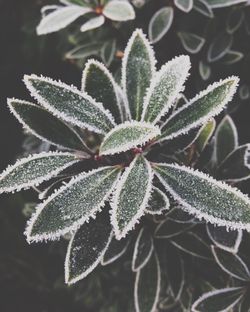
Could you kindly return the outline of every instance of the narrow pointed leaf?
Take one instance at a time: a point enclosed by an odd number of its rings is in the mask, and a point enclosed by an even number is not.
[[[117,185],[111,205],[112,209],[112,213],[111,220],[113,225],[116,238],[119,239],[126,236],[126,235],[135,225],[138,221],[140,217],[144,214],[150,195],[152,187],[152,183],[153,175],[151,167],[147,160],[142,156],[139,155],[132,161],[129,167],[127,167],[120,180]]]
[[[122,256],[127,250],[130,242],[129,238],[126,237],[126,238],[119,240],[116,239],[114,235],[101,261],[102,266],[110,264],[114,262]]]
[[[130,117],[135,120],[140,120],[143,108],[143,103],[147,88],[151,85],[150,84],[151,80],[155,72],[155,63],[154,52],[145,36],[141,30],[136,30],[132,35],[129,41],[125,50],[122,65],[122,87],[126,95],[129,107],[130,113]]]
[[[250,231],[250,202],[249,198],[238,190],[222,182],[218,181],[207,175],[197,170],[194,170],[188,167],[171,164],[155,164],[155,171],[158,177],[166,189],[183,207],[183,209],[200,219],[204,219],[208,222],[233,229],[245,229]]]
[[[231,48],[233,41],[233,37],[232,35],[227,33],[228,32],[222,32],[216,37],[210,45],[207,54],[207,58],[208,62],[213,62],[217,61],[223,57]]]
[[[152,81],[146,95],[144,102],[144,106],[142,118],[144,120],[153,123],[155,123],[160,120],[161,117],[168,112],[170,108],[173,104],[180,92],[182,92],[184,88],[183,86],[188,74],[190,67],[190,60],[188,56],[179,56],[162,66],[160,70]]]
[[[166,215],[167,219],[169,219],[175,222],[180,223],[193,223],[194,219],[194,217],[182,209],[181,205],[177,205],[177,206],[171,209]]]
[[[111,239],[112,235],[112,228],[109,221],[109,217],[107,211],[105,211],[99,214],[98,214],[96,219],[82,225],[81,226],[72,237],[69,243],[66,257],[65,262],[65,282],[68,284],[72,284],[84,278],[95,269],[100,262],[104,254],[107,249]]]
[[[100,16],[92,18],[83,24],[80,29],[82,33],[83,32],[84,32],[95,29],[103,25],[105,21],[105,20],[104,16],[100,15]]]
[[[159,189],[155,187],[152,188],[152,193],[150,199],[149,199],[147,207],[145,211],[150,214],[155,215],[163,213],[161,212],[170,208],[170,203],[168,197]]]
[[[198,150],[200,154],[204,149],[208,143],[210,139],[213,134],[216,124],[215,120],[213,119],[212,119],[206,123],[201,129],[199,132],[199,134],[195,142],[196,145],[198,149]]]
[[[199,64],[199,71],[200,75],[203,80],[208,80],[210,78],[211,74],[211,70],[210,66],[205,63],[202,61],[200,61]]]
[[[207,1],[203,0],[194,0],[194,2],[193,6],[194,10],[195,10],[207,17],[211,18],[215,17],[214,16],[213,12],[211,8],[208,4]]]
[[[97,61],[93,60],[89,60],[87,63],[83,72],[82,83],[82,90],[88,94],[98,102],[102,103],[105,109],[109,110],[115,118],[116,123],[121,121],[121,111],[120,111],[118,94],[116,84],[111,74],[105,66],[101,63]]]
[[[55,116],[80,127],[85,127],[92,131],[99,133],[107,133],[115,124],[111,115],[103,107],[101,103],[97,103],[89,96],[85,93],[78,91],[75,87],[69,86],[60,82],[57,82],[47,78],[39,77],[35,75],[27,76],[26,74],[24,81],[32,96],[45,108]]]
[[[0,193],[7,192],[19,191],[22,189],[26,189],[41,184],[41,183],[50,179],[58,174],[62,171],[75,163],[81,159],[77,159],[73,154],[68,153],[56,152],[43,152],[43,153],[31,155],[26,158],[19,159],[15,164],[8,167],[0,176]]]
[[[105,65],[108,67],[110,66],[115,57],[116,49],[116,44],[117,44],[115,39],[111,39],[113,40],[106,41],[103,46],[101,50],[101,57]]]
[[[237,4],[246,2],[246,0],[207,0],[208,3],[211,8],[220,8],[232,6]]]
[[[50,33],[55,32],[63,28],[64,28],[81,16],[86,14],[92,11],[92,9],[88,7],[84,7],[73,5],[69,5],[71,6],[62,7],[47,15],[43,18],[37,28],[37,33],[38,35],[42,35]]]
[[[233,64],[240,61],[244,56],[244,54],[242,52],[238,51],[229,50],[222,59],[221,61],[226,64],[229,65]]]
[[[100,155],[110,155],[127,151],[138,146],[143,146],[149,141],[155,138],[160,135],[160,131],[158,127],[152,125],[152,124],[144,122],[130,121],[132,122],[126,122],[115,127],[105,136],[103,141],[100,147]]]
[[[208,120],[217,115],[221,112],[227,103],[231,100],[233,96],[236,91],[239,79],[236,77],[231,77],[211,85],[205,90],[192,99],[187,105],[185,105],[175,112],[166,122],[162,129],[161,140],[171,139],[180,135],[186,133],[190,130],[197,127],[202,124],[206,123]]]
[[[194,54],[199,52],[202,48],[205,42],[205,40],[204,38],[193,33],[185,32],[179,32],[178,35],[185,50],[189,52]]]
[[[181,10],[187,13],[191,11],[193,7],[193,0],[174,0],[174,2],[175,6],[179,8]]]
[[[15,99],[8,99],[8,105],[10,110],[26,130],[38,138],[51,144],[58,145],[56,146],[67,148],[80,150],[83,149],[83,143],[79,137],[70,127],[47,111],[37,105],[28,102]]]
[[[135,19],[135,12],[132,5],[128,2],[124,1],[114,0],[113,1],[109,1],[104,7],[103,11],[103,15],[108,18],[114,21],[120,21],[118,22],[131,20]]]
[[[50,197],[37,207],[36,211],[28,223],[26,231],[27,241],[39,241],[49,239],[53,240],[71,231],[74,231],[96,214],[104,205],[115,185],[119,176],[119,169],[116,167],[105,167],[93,170],[87,173],[82,173],[73,179],[68,183],[52,194]]]
[[[156,253],[153,253],[150,258],[147,264],[142,269],[137,272],[136,276],[134,293],[135,303],[135,308],[136,312],[152,312],[156,311],[156,307],[159,299],[161,282],[161,275],[159,261]]]
[[[132,270],[136,272],[136,271],[140,270],[146,265],[150,258],[154,250],[153,241],[151,234],[148,228],[144,227],[140,230],[140,231],[137,237],[134,248],[132,264]]]
[[[166,220],[159,224],[156,229],[155,232],[155,237],[159,239],[167,239],[176,236],[180,235],[180,234],[189,230],[195,226],[195,224],[190,222],[184,223],[176,222],[170,219],[166,219]]]
[[[91,56],[96,55],[98,55],[102,47],[102,43],[100,42],[91,42],[93,43],[89,43],[82,45],[78,46],[66,53],[65,58],[68,59],[84,59]]]

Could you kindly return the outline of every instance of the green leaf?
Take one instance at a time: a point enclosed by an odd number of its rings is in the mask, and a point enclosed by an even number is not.
[[[103,43],[97,42],[92,42],[94,43],[89,43],[82,45],[76,47],[68,52],[67,53],[65,56],[67,59],[83,59],[94,55],[98,55],[102,47]]]
[[[29,76],[25,74],[24,81],[32,96],[45,108],[55,116],[63,120],[71,123],[77,126],[89,129],[91,131],[98,133],[104,134],[110,130],[115,124],[111,115],[103,107],[101,103],[97,103],[89,96],[85,93],[78,90],[74,87],[58,82],[52,80],[48,78],[40,77],[33,75]]]
[[[216,37],[215,38],[211,44],[210,44],[207,55],[207,58],[209,62],[214,62],[222,58],[231,48],[233,42],[233,38],[231,34],[229,34],[226,32],[222,32]]]
[[[245,0],[207,0],[208,3],[211,8],[220,8],[227,7],[239,4],[239,3],[243,3],[247,1]]]
[[[217,263],[222,269],[223,270],[230,275],[240,280],[247,281],[249,282],[250,278],[250,274],[249,270],[246,265],[238,255],[234,254],[231,253],[216,247],[212,246],[212,251],[214,256]]]
[[[30,242],[32,241],[53,240],[69,232],[77,230],[82,224],[86,222],[98,212],[104,205],[111,193],[118,179],[120,170],[116,167],[104,167],[87,172],[82,173],[71,179],[71,181],[52,194],[50,197],[37,207],[36,211],[28,223],[26,231],[27,240]]]
[[[88,94],[94,99],[98,102],[102,103],[105,109],[109,110],[115,118],[116,123],[121,121],[121,110],[119,106],[119,102],[118,93],[117,89],[116,84],[111,74],[105,66],[101,63],[97,61],[93,60],[89,60],[87,63],[83,72],[82,83],[82,90]]]
[[[229,50],[224,56],[221,61],[225,64],[230,65],[240,61],[244,56],[245,55],[241,52],[237,51]]]
[[[149,199],[147,207],[145,211],[150,214],[154,215],[161,214],[163,210],[168,210],[170,207],[170,203],[168,197],[159,189],[155,187],[153,187],[150,199]]]
[[[213,118],[209,121],[200,129],[199,134],[195,142],[196,145],[199,152],[200,153],[202,152],[208,143],[214,131],[216,124],[215,120]]]
[[[65,261],[65,282],[68,284],[72,284],[84,278],[95,269],[100,262],[110,243],[112,235],[112,228],[109,221],[109,216],[107,211],[103,211],[103,212],[97,215],[96,219],[92,220],[88,223],[83,224],[76,232],[72,237],[70,241],[68,246],[67,253]]]
[[[241,100],[247,100],[250,96],[250,92],[249,87],[245,84],[244,84],[240,87],[239,91],[239,95]]]
[[[193,223],[194,221],[194,217],[181,209],[182,207],[179,205],[177,205],[168,212],[167,212],[165,216],[169,219],[175,222],[180,223]]]
[[[151,80],[155,72],[155,63],[154,52],[145,36],[141,30],[137,29],[138,30],[134,31],[129,41],[125,50],[123,59],[122,64],[122,87],[127,99],[130,112],[130,117],[135,120],[140,120],[143,108],[144,97],[146,93],[147,89],[150,85]]]
[[[191,11],[193,7],[193,0],[174,0],[174,3],[176,7],[183,11],[187,13]]]
[[[201,61],[199,63],[199,71],[200,75],[203,80],[208,80],[210,78],[211,74],[211,70],[210,66],[205,63]]]
[[[190,67],[190,60],[188,56],[182,56],[177,57],[172,60],[164,65],[162,67],[152,80],[150,87],[147,91],[146,96],[144,102],[144,106],[142,115],[142,119],[148,122],[155,123],[160,120],[160,118],[168,112],[170,108],[174,103],[180,92],[182,92],[184,88],[183,86],[188,74]]]
[[[193,6],[194,10],[195,10],[200,13],[207,17],[212,18],[214,17],[213,11],[212,10],[208,4],[205,0],[194,0],[194,2]]]
[[[160,135],[160,131],[158,127],[154,126],[151,123],[132,121],[128,121],[121,124],[112,129],[104,138],[102,143],[100,147],[100,155],[110,155],[127,151],[138,146],[143,146],[149,141],[155,138]]]
[[[126,237],[126,238],[119,240],[116,239],[114,235],[101,261],[102,266],[110,264],[114,262],[118,259],[127,251],[130,241],[130,239]]]
[[[159,299],[161,282],[161,275],[159,261],[156,253],[153,253],[150,258],[147,264],[142,269],[137,272],[136,276],[134,293],[135,303],[135,308],[136,312],[152,312],[156,311],[156,307]]]
[[[137,237],[134,248],[132,263],[132,269],[135,273],[136,272],[140,270],[146,265],[150,258],[154,250],[153,241],[151,234],[148,228],[146,227],[142,227]]]
[[[242,297],[244,290],[244,288],[240,287],[234,287],[232,288],[227,288],[211,291],[204,294],[197,300],[193,303],[192,308],[192,312],[206,312],[211,311],[216,312],[229,311],[239,302]]]
[[[8,105],[11,111],[17,119],[27,131],[35,136],[40,139],[54,145],[61,147],[78,150],[83,150],[84,144],[78,135],[66,124],[52,115],[52,114],[37,105],[25,101],[14,99],[8,99]]]
[[[180,234],[189,230],[195,226],[195,223],[189,222],[184,223],[176,222],[175,221],[168,218],[167,219],[160,223],[157,227],[155,231],[155,237],[158,239],[167,239],[180,235]]]
[[[185,50],[189,52],[194,54],[199,52],[201,50],[205,43],[205,39],[193,33],[187,32],[181,31],[183,32],[179,32],[178,35]]]
[[[80,31],[83,32],[84,32],[95,29],[100,27],[104,24],[105,20],[104,16],[101,15],[90,19],[81,26]]]
[[[231,77],[211,85],[205,90],[201,92],[196,96],[186,105],[180,108],[167,120],[162,129],[162,133],[159,141],[170,139],[186,133],[190,130],[197,127],[202,124],[206,123],[208,120],[217,115],[221,112],[227,103],[231,100],[233,96],[236,91],[239,79],[235,76]]]
[[[116,238],[119,239],[126,236],[129,231],[134,228],[139,219],[144,213],[149,200],[152,187],[152,183],[153,175],[151,167],[147,160],[143,156],[138,155],[134,159],[124,172],[116,187],[116,189],[114,193],[114,197],[111,203],[112,211],[111,221],[113,225]]]
[[[75,163],[81,159],[77,159],[73,154],[60,152],[41,152],[43,153],[30,155],[26,158],[22,158],[18,160],[15,164],[8,167],[0,176],[0,193],[7,192],[19,191],[22,189],[26,189],[41,184],[41,183],[50,179],[58,174],[62,171]]]
[[[116,50],[116,40],[113,39],[113,40],[106,41],[103,46],[101,50],[101,57],[106,66],[108,66],[109,67],[114,59]]]
[[[230,186],[222,182],[218,181],[203,173],[184,166],[182,166],[171,164],[155,164],[154,168],[158,177],[166,189],[183,207],[183,209],[201,219],[203,218],[208,222],[221,226],[225,226],[230,229],[245,229],[250,231],[250,199],[237,189]]]
[[[242,9],[238,7],[234,7],[230,12],[227,19],[227,32],[231,34],[237,31],[241,25],[244,20],[244,13]]]
[[[103,12],[102,12],[104,16],[114,21],[118,21],[120,22],[122,21],[126,21],[135,19],[135,12],[132,5],[128,2],[124,1],[114,0],[113,1],[109,1],[104,7]]]
[[[172,24],[174,15],[174,11],[172,7],[163,7],[154,14],[150,20],[148,32],[151,43],[155,43],[161,40],[163,36],[167,33]]]

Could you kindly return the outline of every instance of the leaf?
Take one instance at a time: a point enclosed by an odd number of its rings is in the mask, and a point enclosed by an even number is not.
[[[208,62],[214,62],[220,59],[225,55],[227,54],[227,53],[231,48],[233,42],[233,38],[232,35],[225,32],[222,32],[216,37],[215,38],[210,45],[208,50],[207,57]]]
[[[211,74],[211,70],[210,66],[201,61],[199,63],[199,71],[200,75],[203,80],[208,80],[210,78]]]
[[[72,237],[69,243],[66,256],[65,263],[65,282],[68,284],[73,284],[78,281],[84,278],[95,269],[100,262],[110,243],[112,235],[112,229],[109,221],[109,217],[107,211],[101,212],[103,213],[98,214],[96,219],[92,220],[88,223],[84,223],[75,233]]]
[[[225,227],[219,226],[215,226],[211,224],[207,224],[207,232],[209,237],[212,241],[217,246],[222,249],[228,251],[228,252],[237,253],[242,239],[242,232],[241,230],[237,231],[236,230],[232,231],[228,231]]]
[[[155,61],[153,49],[143,33],[140,29],[135,30],[130,39],[124,52],[124,56],[122,62],[122,87],[124,92],[127,99],[130,112],[130,117],[135,120],[140,120],[143,108],[144,97],[146,93],[147,89],[150,85],[151,80],[155,72]]]
[[[81,26],[80,31],[83,32],[84,32],[95,29],[102,26],[104,24],[105,20],[104,16],[101,15],[90,19]]]
[[[173,220],[167,218],[167,219],[160,223],[157,227],[155,231],[155,237],[158,239],[168,239],[172,237],[180,235],[180,234],[189,230],[195,226],[195,224],[190,222],[184,223],[176,222]]]
[[[162,66],[159,72],[158,71],[150,85],[150,87],[147,91],[144,103],[143,111],[142,115],[142,119],[146,121],[154,124],[159,121],[161,117],[167,113],[173,104],[177,97],[179,93],[185,90],[183,86],[186,79],[191,65],[189,57],[182,55],[174,59]]]
[[[38,35],[42,35],[50,33],[55,32],[66,27],[74,21],[81,16],[93,11],[90,7],[83,7],[75,5],[69,5],[71,6],[62,7],[45,16],[37,27],[37,33]]]
[[[173,138],[186,133],[192,129],[197,127],[207,122],[208,120],[217,115],[221,112],[227,103],[231,100],[233,96],[236,91],[239,79],[234,76],[228,78],[215,83],[211,85],[205,90],[201,92],[191,100],[188,104],[183,106],[173,113],[163,126],[160,141],[173,139]]]
[[[239,95],[241,100],[245,100],[249,98],[250,96],[250,91],[248,86],[246,85],[242,85],[239,90]]]
[[[111,241],[101,261],[102,266],[110,264],[114,262],[118,259],[127,251],[130,240],[127,238],[123,238],[125,239],[118,240],[113,236]]]
[[[243,10],[240,9],[242,8],[235,7],[237,8],[233,8],[230,12],[227,19],[227,32],[231,34],[237,31],[241,25],[244,19],[244,14]]]
[[[213,117],[210,121],[209,121],[200,129],[199,134],[195,142],[196,145],[199,153],[201,153],[204,149],[208,143],[213,133],[216,126],[216,123]]]
[[[241,52],[237,51],[229,50],[222,59],[221,61],[225,64],[230,65],[240,61],[244,56],[245,55]]]
[[[0,176],[0,193],[7,192],[11,192],[18,191],[29,188],[33,186],[37,186],[43,182],[48,180],[57,175],[62,171],[80,160],[76,158],[73,154],[69,153],[57,152],[42,152],[42,153],[30,155],[28,157],[19,159],[15,164],[8,167]]]
[[[204,294],[197,300],[193,303],[192,308],[191,307],[192,312],[206,312],[210,311],[217,312],[229,311],[241,300],[244,288],[240,287],[233,287],[231,288],[227,288],[216,290],[211,291]]]
[[[159,189],[153,186],[151,196],[148,202],[147,208],[144,210],[148,213],[154,215],[161,214],[163,210],[168,210],[170,206],[170,203],[168,197]]]
[[[92,42],[94,43],[89,43],[82,45],[76,47],[68,52],[65,56],[68,59],[83,59],[94,55],[98,55],[98,54],[102,47],[102,43],[98,42]]]
[[[28,223],[26,234],[28,242],[47,240],[53,240],[69,232],[77,230],[82,224],[86,222],[98,212],[104,205],[111,193],[118,179],[120,170],[116,167],[103,167],[98,169],[95,169],[87,173],[82,173],[71,179],[71,181],[56,191],[41,204],[37,207],[36,211]]]
[[[29,76],[25,74],[24,81],[32,96],[45,108],[55,116],[77,126],[86,128],[97,133],[103,134],[109,131],[115,124],[112,117],[109,112],[105,111],[101,103],[97,103],[89,96],[83,92],[81,92],[74,87],[58,82],[52,80],[48,78],[40,77],[33,75]]]
[[[215,135],[214,152],[215,150],[215,160],[218,165],[238,146],[238,136],[237,129],[233,121],[229,115],[226,115],[222,120],[216,130]]]
[[[179,205],[177,205],[168,212],[167,213],[165,216],[169,219],[175,222],[180,223],[193,223],[194,219],[194,217],[181,209],[181,206]]]
[[[101,63],[92,59],[86,63],[83,73],[82,80],[82,91],[85,92],[98,102],[102,103],[105,109],[109,110],[115,118],[116,123],[121,121],[121,111],[119,105],[118,90],[117,92],[116,83],[113,77],[106,67]]]
[[[247,1],[245,0],[207,0],[208,3],[211,8],[218,8],[227,7],[239,4],[239,3],[243,3]]]
[[[230,186],[220,181],[217,181],[211,177],[203,173],[184,166],[180,166],[176,164],[154,164],[154,169],[157,176],[166,189],[183,207],[184,210],[200,219],[204,219],[208,222],[221,226],[225,226],[229,229],[245,229],[250,232],[250,199],[237,189]]]
[[[105,42],[101,50],[101,57],[104,63],[109,67],[111,64],[115,56],[116,48],[116,40],[110,40],[106,42]]]
[[[193,7],[193,0],[174,0],[174,3],[176,7],[183,11],[187,13],[191,11]]]
[[[102,12],[104,16],[114,21],[120,21],[118,22],[131,20],[135,19],[135,12],[132,6],[129,2],[116,0],[112,0],[114,1],[109,1],[104,7],[103,12]]]
[[[172,7],[163,7],[154,14],[150,20],[148,32],[151,43],[155,43],[161,40],[163,36],[167,33],[172,24],[174,15],[174,11]]]
[[[178,32],[178,35],[185,50],[189,52],[194,54],[199,52],[202,48],[205,43],[205,39],[193,33],[187,32],[181,31],[183,32]]]
[[[58,119],[44,109],[34,104],[24,101],[16,99],[8,99],[8,105],[11,112],[28,132],[40,139],[49,143],[57,146],[71,149],[82,150],[84,146],[84,144],[78,135],[69,126]]]
[[[241,302],[240,303],[239,309],[238,312],[245,312],[250,310],[250,301],[249,292],[247,292],[243,297]]]
[[[228,274],[240,280],[246,281],[250,281],[250,274],[249,270],[246,265],[238,255],[234,254],[231,253],[221,249],[214,246],[212,246],[212,251],[214,256],[217,263],[221,268],[223,270]]]
[[[111,203],[112,210],[111,221],[114,229],[115,235],[118,240],[126,236],[126,235],[135,225],[138,221],[140,217],[144,214],[150,195],[152,187],[152,183],[153,175],[151,167],[147,160],[143,156],[138,155],[134,159],[124,172],[121,178],[117,184],[113,199]]]
[[[142,227],[138,235],[136,240],[133,254],[132,265],[132,269],[135,273],[136,272],[140,270],[146,265],[150,258],[154,250],[153,241],[151,234],[148,228],[144,227]]]
[[[141,270],[137,271],[136,276],[134,292],[135,308],[136,312],[152,312],[156,311],[156,307],[159,299],[161,282],[161,275],[159,261],[156,253],[153,253],[148,262]]]
[[[194,10],[195,10],[207,17],[212,18],[214,17],[214,14],[211,8],[205,0],[194,0],[194,2],[193,6]]]
[[[110,155],[127,151],[138,146],[143,146],[149,141],[155,138],[160,135],[160,131],[158,127],[154,126],[151,123],[132,121],[127,121],[117,126],[110,131],[104,138],[102,143],[100,147],[100,155]]]

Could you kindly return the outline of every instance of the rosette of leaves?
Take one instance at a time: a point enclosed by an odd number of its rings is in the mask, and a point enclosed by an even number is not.
[[[161,274],[159,257],[160,250],[150,237],[152,230],[142,225],[169,208],[173,200],[179,203],[181,210],[198,219],[234,230],[250,230],[250,199],[237,189],[206,174],[169,157],[166,162],[158,162],[159,154],[166,149],[165,143],[170,144],[209,122],[212,118],[220,113],[231,99],[237,88],[238,78],[233,76],[213,84],[183,105],[176,104],[181,93],[190,68],[189,56],[180,55],[156,70],[156,62],[152,48],[141,30],[136,30],[132,35],[127,45],[122,62],[122,74],[121,85],[117,84],[109,71],[99,62],[90,59],[83,72],[82,90],[51,79],[34,75],[24,76],[24,81],[32,96],[37,100],[38,104],[15,99],[7,100],[10,110],[26,129],[35,136],[55,146],[58,150],[31,155],[18,161],[3,172],[0,178],[0,192],[11,192],[46,184],[45,190],[39,196],[46,199],[37,206],[34,213],[29,221],[25,232],[28,242],[34,242],[58,239],[67,233],[71,234],[65,264],[65,277],[66,283],[72,284],[88,275],[100,263],[110,263],[123,254],[128,245],[128,237],[139,222],[140,235],[137,239],[132,268],[136,271],[135,296],[135,306],[137,311],[154,311],[159,299]],[[86,128],[91,135],[86,139]],[[63,186],[54,189],[61,181]],[[145,215],[147,221],[141,219]],[[51,185],[47,184],[50,179]]]

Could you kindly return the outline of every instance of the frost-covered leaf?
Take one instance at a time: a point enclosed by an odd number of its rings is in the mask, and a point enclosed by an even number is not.
[[[156,307],[159,299],[161,282],[161,275],[159,261],[156,253],[153,253],[150,258],[147,264],[140,270],[136,274],[135,286],[134,290],[135,308],[136,312],[152,312],[156,311]]]
[[[98,54],[101,49],[103,44],[99,42],[92,42],[94,43],[89,43],[82,45],[76,47],[68,52],[67,53],[65,56],[67,59],[83,59],[94,55],[98,55]]]
[[[118,240],[126,236],[127,233],[133,228],[140,218],[144,213],[149,200],[152,187],[152,183],[153,175],[151,167],[147,160],[143,156],[137,155],[131,163],[126,169],[120,179],[117,185],[115,190],[113,199],[111,203],[112,211],[111,221],[114,228],[115,235]]]
[[[119,176],[120,169],[116,167],[104,167],[87,172],[82,173],[71,179],[71,181],[53,193],[50,197],[37,207],[36,211],[28,223],[26,231],[27,241],[39,241],[49,239],[53,240],[69,232],[74,231],[96,214],[104,205],[115,185]]]
[[[136,272],[136,271],[140,270],[146,265],[150,258],[154,250],[153,241],[151,234],[148,228],[146,227],[142,227],[137,237],[134,248],[132,263],[132,270]]]
[[[90,19],[82,25],[80,29],[82,33],[83,32],[84,32],[95,29],[103,25],[105,21],[105,20],[104,16],[101,15]]]
[[[238,30],[242,23],[244,19],[244,13],[242,9],[238,7],[234,7],[230,12],[228,16],[227,23],[227,31],[231,34]]]
[[[232,35],[227,33],[228,32],[224,32],[222,33],[221,33],[216,37],[215,38],[211,44],[210,44],[207,55],[208,62],[214,62],[220,59],[225,55],[227,54],[227,53],[231,48],[233,42],[233,38]]]
[[[129,41],[125,50],[123,59],[122,64],[122,87],[127,99],[130,112],[130,117],[135,120],[140,120],[143,108],[143,103],[144,99],[147,89],[150,85],[151,80],[155,72],[155,61],[154,54],[153,50],[145,36],[141,30],[137,29],[138,30],[134,31]]]
[[[191,100],[188,104],[183,106],[173,113],[163,126],[161,135],[160,140],[164,140],[171,139],[180,135],[186,133],[190,130],[197,127],[202,124],[206,123],[208,120],[217,115],[221,112],[227,103],[231,100],[233,96],[236,91],[239,79],[233,76],[226,79],[220,81],[211,85],[205,90],[201,92]]]
[[[207,80],[209,79],[211,74],[211,70],[210,66],[205,63],[202,61],[200,61],[199,64],[199,71],[200,75],[203,80]]]
[[[105,42],[101,50],[101,57],[106,66],[110,66],[115,56],[116,48],[116,40],[110,40],[106,42]]]
[[[227,7],[235,5],[246,2],[248,0],[207,0],[207,2],[211,8],[220,8]]]
[[[154,169],[158,177],[167,190],[171,193],[175,200],[179,201],[183,207],[183,209],[201,219],[202,218],[208,222],[233,229],[245,229],[250,231],[250,199],[238,190],[203,173],[193,169],[175,164],[155,164]]]
[[[153,43],[155,43],[161,40],[163,36],[167,33],[172,24],[174,15],[174,11],[172,7],[163,7],[154,14],[150,20],[148,32],[150,41]]]
[[[216,130],[215,135],[214,151],[215,155],[215,160],[218,165],[238,146],[238,135],[236,127],[233,121],[229,115],[226,115],[222,120]]]
[[[151,196],[148,202],[147,209],[146,207],[145,212],[153,215],[156,214],[161,214],[163,210],[168,210],[170,206],[170,203],[168,197],[159,189],[153,186]]]
[[[209,238],[211,239],[214,244],[220,248],[229,252],[236,253],[237,253],[242,239],[242,232],[241,230],[237,231],[237,230],[228,231],[226,227],[219,226],[215,226],[211,224],[207,224],[207,230]]]
[[[96,218],[87,223],[84,223],[75,233],[72,237],[69,243],[66,256],[65,263],[65,282],[68,284],[72,284],[84,278],[95,269],[100,262],[104,254],[108,247],[111,240],[112,234],[112,228],[109,221],[109,217],[108,212],[104,210],[103,212],[98,214]]]
[[[112,117],[109,112],[105,111],[101,103],[96,103],[95,100],[85,93],[78,90],[74,87],[62,83],[54,81],[48,78],[40,77],[33,75],[30,76],[26,75],[24,81],[32,96],[45,108],[55,116],[80,127],[85,127],[92,131],[99,133],[107,133],[115,124]]]
[[[70,127],[47,111],[39,106],[25,101],[14,99],[8,99],[8,105],[11,111],[17,119],[27,131],[42,140],[55,145],[66,148],[79,150],[83,149],[83,142],[79,137]]]
[[[116,82],[114,81],[113,77],[106,67],[101,63],[97,61],[93,60],[89,60],[86,65],[83,72],[82,81],[82,90],[88,94],[98,102],[103,104],[104,108],[109,110],[115,118],[116,123],[121,121],[121,111],[119,105],[119,101],[118,94],[116,86]]]
[[[101,261],[102,266],[103,265],[107,265],[112,263],[121,257],[126,251],[130,242],[129,238],[126,237],[126,238],[119,240],[116,239],[114,235]]]
[[[183,91],[184,87],[183,86],[186,79],[191,65],[189,57],[184,55],[177,57],[172,60],[164,65],[162,67],[156,74],[150,85],[150,87],[147,91],[143,107],[142,119],[151,123],[155,123],[160,120],[161,117],[168,112],[170,108],[174,103],[179,93]]]
[[[205,39],[193,33],[187,32],[185,32],[181,31],[183,32],[178,32],[178,35],[185,50],[189,52],[194,54],[199,52],[202,48],[205,42]]]
[[[62,7],[45,16],[41,21],[37,28],[37,33],[38,35],[42,35],[58,31],[59,30],[66,27],[74,21],[81,16],[86,14],[93,11],[92,10],[92,9],[88,7],[83,7],[75,5],[69,5],[71,6]]]
[[[245,55],[241,52],[237,51],[229,50],[224,56],[221,60],[224,64],[230,65],[240,61],[244,56]]]
[[[195,226],[195,224],[190,222],[183,223],[177,222],[168,218],[158,225],[155,231],[155,237],[159,239],[168,239],[172,237],[180,235],[182,233],[187,231]]]
[[[194,10],[195,10],[207,17],[211,18],[215,17],[214,16],[213,12],[211,8],[205,0],[194,0],[194,2],[193,6]]]
[[[114,1],[110,1],[104,6],[103,11],[103,15],[108,18],[114,21],[118,21],[120,22],[122,21],[126,21],[135,19],[135,12],[132,6],[129,2],[125,1],[113,0]]]
[[[29,157],[19,159],[15,164],[8,167],[0,176],[0,193],[7,192],[19,191],[22,189],[26,189],[41,184],[41,183],[50,179],[55,176],[62,171],[75,163],[81,159],[77,159],[73,154],[68,153],[56,152],[42,152],[44,153],[30,155]]]
[[[174,0],[174,2],[175,6],[179,8],[181,10],[187,13],[191,11],[193,7],[193,0]]]
[[[200,129],[199,134],[195,142],[196,145],[199,152],[200,153],[202,152],[208,143],[214,131],[216,124],[216,123],[213,117],[210,121],[209,121]]]
[[[104,138],[102,143],[100,147],[100,155],[110,155],[127,151],[138,146],[142,146],[149,141],[155,138],[160,135],[160,131],[158,127],[154,126],[151,123],[132,121],[128,121],[113,128]]]
[[[230,275],[240,280],[246,281],[250,281],[250,274],[249,270],[246,265],[238,255],[221,249],[214,246],[212,246],[212,251],[214,256],[217,263],[222,269],[223,270]]]
[[[216,290],[211,291],[204,294],[197,300],[193,303],[191,312],[206,312],[210,311],[217,312],[230,311],[240,300],[241,299],[244,292],[244,288],[240,287],[235,287],[231,288],[227,288]]]

